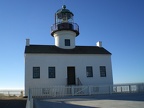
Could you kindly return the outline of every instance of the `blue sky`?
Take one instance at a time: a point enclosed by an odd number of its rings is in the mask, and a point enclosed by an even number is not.
[[[14,88],[12,89],[24,88],[24,59],[25,39],[29,38],[31,44],[43,44],[54,45],[54,38],[50,34],[50,27],[54,22],[54,13],[64,4],[66,4],[67,8],[74,13],[74,18],[75,22],[79,24],[80,30],[80,35],[76,39],[76,45],[95,46],[97,41],[103,41],[103,47],[112,53],[112,59],[113,75],[114,83],[131,83],[144,82],[144,0],[0,0],[0,89],[5,89]]]

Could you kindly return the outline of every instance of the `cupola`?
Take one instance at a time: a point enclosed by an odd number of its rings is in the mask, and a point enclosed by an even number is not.
[[[75,48],[75,37],[79,35],[79,28],[78,24],[74,23],[74,15],[70,10],[66,9],[66,7],[64,4],[61,9],[57,10],[57,12],[55,14],[55,22],[51,27],[51,34],[55,39],[55,45],[58,47],[66,49],[70,49]]]

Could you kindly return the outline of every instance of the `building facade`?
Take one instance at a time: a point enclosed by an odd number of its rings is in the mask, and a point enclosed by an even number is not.
[[[112,67],[111,60],[111,53],[104,48],[102,46],[102,42],[97,42],[97,46],[76,46],[75,43],[75,39],[79,34],[79,28],[78,24],[74,23],[73,17],[74,15],[72,12],[67,9],[65,5],[55,13],[55,22],[52,26],[51,29],[51,35],[54,37],[55,41],[55,45],[34,45],[30,44],[30,40],[28,39],[26,40],[25,55],[25,94],[27,97],[29,88],[45,88],[51,86],[69,86],[90,85],[113,85]]]

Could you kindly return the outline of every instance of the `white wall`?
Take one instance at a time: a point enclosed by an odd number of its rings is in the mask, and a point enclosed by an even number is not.
[[[76,33],[72,31],[68,31],[62,30],[64,31],[59,31],[55,33],[54,34],[55,41],[55,45],[61,48],[68,49],[76,48],[75,47],[75,41]],[[66,39],[70,39],[70,46],[65,46],[65,42],[64,44],[65,40]]]
[[[67,83],[67,67],[70,66],[74,66],[75,68],[76,78],[78,78],[79,77],[83,85],[112,85],[113,83],[112,72],[111,59],[111,55],[85,54],[80,54],[82,55],[76,54],[26,54],[25,57],[25,93],[27,96],[28,90],[28,88],[39,87],[51,86],[60,85],[64,85],[64,87]],[[56,78],[48,78],[48,67],[51,67],[49,66],[54,66],[56,69]],[[40,79],[33,79],[33,67],[38,67],[36,66],[40,67]],[[86,74],[86,66],[92,66],[93,68],[93,77],[87,77]],[[99,66],[106,66],[106,77],[100,77],[100,73]]]

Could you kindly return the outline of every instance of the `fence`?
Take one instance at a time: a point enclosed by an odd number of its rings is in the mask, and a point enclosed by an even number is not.
[[[122,84],[114,85],[113,88],[113,93],[133,93],[138,92],[136,93],[143,92],[144,92],[144,83],[136,83],[134,84]]]
[[[26,108],[33,108],[33,98],[41,98],[54,97],[71,96],[85,95],[89,95],[106,94],[123,93],[137,93],[144,92],[144,83],[138,83],[136,84],[121,84],[113,85],[97,86],[56,86],[40,88],[30,88],[29,90],[29,94],[27,102]]]
[[[136,84],[125,84],[113,85],[97,86],[56,86],[41,88],[31,88],[30,91],[32,97],[56,97],[67,96],[84,95],[89,95],[104,94],[121,93],[131,93],[140,92],[144,92],[144,83],[138,83]]]
[[[40,88],[31,88],[30,91],[32,97],[56,97],[67,96],[84,95],[88,95],[105,94],[122,93],[135,93],[144,92],[144,83],[136,83],[134,84],[118,84],[110,86],[109,85],[101,86],[55,86]],[[25,93],[24,90],[0,90],[0,97],[8,96],[11,97],[23,97]]]
[[[24,90],[0,90],[0,97],[23,97],[25,95],[24,92],[25,94]]]

